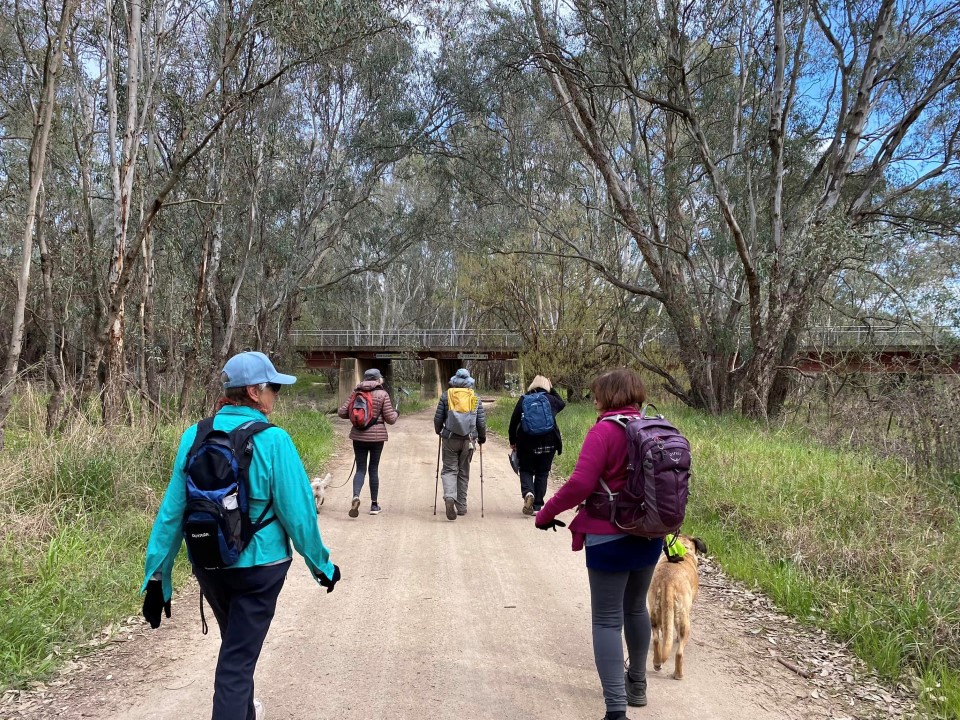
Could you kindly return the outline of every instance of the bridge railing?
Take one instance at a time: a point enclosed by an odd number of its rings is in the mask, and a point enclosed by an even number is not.
[[[862,325],[826,326],[809,328],[802,334],[800,344],[807,347],[837,348],[842,347],[892,347],[937,346],[947,343],[956,343],[959,339],[955,329],[948,326],[900,326],[866,327]]]
[[[297,330],[292,334],[295,345],[320,349],[327,348],[363,348],[388,347],[416,349],[427,348],[492,348],[508,350],[522,349],[523,341],[518,334],[505,330],[435,329],[390,330],[340,329],[336,330]],[[801,336],[800,347],[814,348],[901,347],[955,345],[960,341],[960,336],[955,328],[948,326],[898,326],[866,327],[862,325],[834,326],[809,327]],[[665,328],[659,341],[668,344],[677,343],[671,328]],[[742,330],[744,340],[749,336],[745,326]]]
[[[292,333],[294,343],[298,346],[310,346],[318,349],[338,347],[347,348],[380,347],[392,347],[416,349],[421,348],[470,348],[477,347],[507,349],[518,349],[522,347],[522,340],[518,334],[504,330],[443,329],[435,330],[394,330],[382,331],[362,330],[297,330]]]

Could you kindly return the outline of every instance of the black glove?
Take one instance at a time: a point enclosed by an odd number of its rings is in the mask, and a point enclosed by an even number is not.
[[[338,565],[333,565],[334,569],[332,578],[329,578],[322,573],[318,573],[316,577],[320,585],[327,588],[327,594],[333,591],[336,584],[341,578],[341,573]]]
[[[558,519],[554,519],[542,524],[536,523],[536,528],[544,531],[552,529],[556,532],[556,527],[566,527],[566,523]]]
[[[477,442],[481,445],[485,443],[486,441],[486,437],[484,436],[477,438]]]
[[[161,623],[161,609],[165,612],[166,617],[170,619],[171,613],[171,605],[170,600],[164,602],[162,584],[160,580],[150,580],[147,585],[142,611],[144,617],[149,623],[152,629],[157,629]]]

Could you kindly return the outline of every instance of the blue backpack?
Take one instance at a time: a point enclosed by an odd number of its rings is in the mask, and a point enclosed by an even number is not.
[[[238,427],[229,433],[213,428],[213,418],[206,418],[198,424],[196,438],[187,456],[186,465],[186,505],[184,513],[183,532],[190,560],[193,564],[206,569],[224,568],[234,564],[255,533],[275,520],[275,515],[264,522],[264,517],[272,506],[272,497],[255,523],[251,521],[249,515],[248,472],[253,452],[253,435],[274,426],[270,423],[251,421]]]
[[[536,392],[522,396],[522,404],[521,427],[526,435],[537,436],[547,434],[553,430],[555,425],[553,410],[546,393]]]

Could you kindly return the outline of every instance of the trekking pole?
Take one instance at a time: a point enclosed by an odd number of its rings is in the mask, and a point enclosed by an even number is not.
[[[435,496],[434,509],[433,514],[436,515],[437,509],[437,501],[439,481],[440,461],[440,456],[442,441],[442,437],[438,436],[438,444],[437,465],[435,487]]]
[[[485,517],[484,516],[483,489],[483,479],[482,444],[479,444],[480,458],[480,469],[481,491],[481,518]]]

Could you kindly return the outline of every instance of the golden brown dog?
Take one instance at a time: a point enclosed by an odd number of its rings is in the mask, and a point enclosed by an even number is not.
[[[681,535],[679,539],[686,549],[685,557],[679,562],[668,562],[664,555],[655,569],[648,595],[648,607],[651,619],[653,646],[653,662],[655,670],[659,671],[673,648],[673,634],[676,629],[678,645],[675,658],[673,678],[680,680],[683,675],[683,652],[690,635],[690,610],[698,592],[698,567],[697,554],[706,554],[706,545],[698,538]]]

